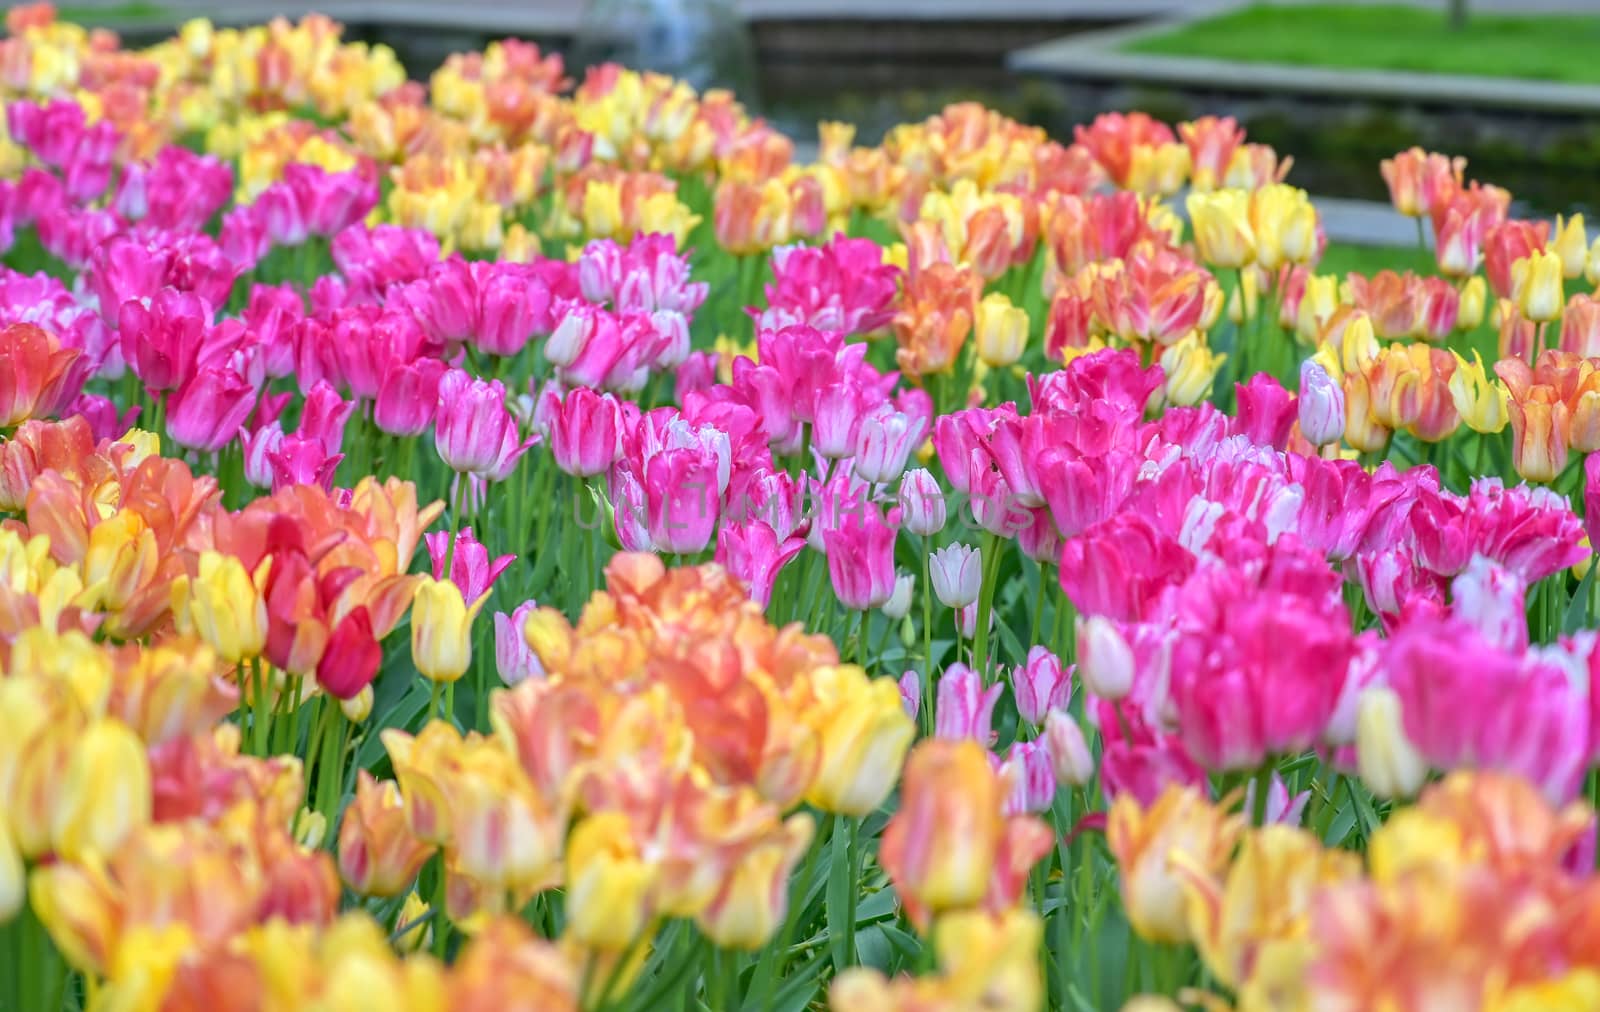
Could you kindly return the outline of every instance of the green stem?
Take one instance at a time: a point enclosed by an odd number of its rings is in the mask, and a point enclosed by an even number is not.
[[[931,646],[932,634],[932,608],[934,592],[930,576],[930,563],[931,537],[924,537],[922,557],[923,621],[923,652],[925,673],[921,689],[922,701],[920,716],[924,735],[932,735],[933,688],[935,676]]]
[[[1258,827],[1264,826],[1266,822],[1266,814],[1272,779],[1273,765],[1270,761],[1265,761],[1255,775],[1252,810],[1252,825]]]
[[[973,667],[981,674],[984,684],[988,683],[989,659],[989,624],[999,567],[998,563],[1004,542],[994,533],[986,532],[982,544],[981,564],[983,572],[977,614],[977,624],[974,636]]]

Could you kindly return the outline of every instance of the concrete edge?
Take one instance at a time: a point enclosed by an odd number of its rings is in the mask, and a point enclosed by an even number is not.
[[[1352,70],[1265,63],[1240,63],[1197,57],[1162,56],[1121,52],[1123,46],[1149,36],[1166,33],[1190,21],[1220,14],[1226,7],[1215,7],[1196,14],[1065,37],[1008,53],[1007,66],[1015,72],[1073,80],[1194,87],[1215,91],[1259,92],[1330,98],[1372,99],[1395,103],[1574,114],[1600,114],[1600,85],[1578,85],[1508,78],[1377,70]]]

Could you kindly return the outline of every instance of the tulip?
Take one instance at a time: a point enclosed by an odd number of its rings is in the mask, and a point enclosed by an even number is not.
[[[0,329],[0,429],[11,428],[32,417],[42,417],[60,413],[67,402],[78,395],[83,381],[87,378],[88,361],[79,362],[83,353],[75,348],[62,347],[57,339],[38,327],[25,323],[14,323]]]
[[[496,668],[503,682],[510,687],[532,678],[542,679],[545,675],[542,664],[523,634],[529,615],[539,606],[531,600],[520,605],[509,615],[502,612],[495,615]]]
[[[1560,315],[1564,299],[1562,288],[1562,259],[1557,253],[1549,251],[1534,251],[1513,263],[1511,268],[1512,288],[1510,297],[1515,301],[1522,316],[1537,323],[1549,322]]]
[[[836,526],[822,531],[831,582],[837,598],[846,608],[863,611],[884,605],[893,594],[896,582],[893,553],[897,530],[881,519],[876,506],[868,504],[860,512],[845,513]]]
[[[900,779],[900,767],[917,729],[906,713],[899,688],[893,679],[869,680],[860,667],[828,666],[812,672],[812,690],[818,702],[804,716],[818,736],[821,763],[804,796],[807,802],[824,811],[859,817],[877,810]]]
[[[1584,216],[1580,213],[1568,218],[1557,215],[1556,233],[1549,246],[1550,250],[1560,258],[1563,276],[1570,281],[1585,276],[1588,263],[1588,252],[1589,246],[1586,234]]]
[[[932,473],[923,467],[905,473],[900,484],[898,496],[898,504],[902,512],[902,523],[906,530],[923,537],[930,537],[942,531],[947,518],[944,493]]]
[[[811,845],[814,829],[813,819],[803,814],[794,814],[784,821],[782,830],[752,847],[740,860],[708,904],[696,917],[696,923],[712,943],[724,949],[755,951],[767,944],[786,917],[788,885],[797,863]]]
[[[399,786],[395,781],[378,781],[365,770],[359,770],[354,799],[346,808],[341,821],[337,850],[340,878],[353,892],[364,897],[390,898],[407,891],[434,848],[411,834]]]
[[[370,717],[375,701],[375,693],[370,682],[354,696],[345,700],[340,700],[340,709],[345,718],[353,724],[362,724]]]
[[[722,506],[719,459],[715,453],[702,446],[666,449],[648,458],[645,464],[642,487],[645,503],[645,516],[650,540],[658,551],[681,555],[694,555],[707,547],[716,528]]]
[[[175,443],[186,448],[210,453],[217,451],[237,437],[241,426],[256,405],[258,389],[231,364],[206,365],[192,375],[172,394],[167,407],[166,430]]]
[[[1596,550],[1596,546],[1600,546],[1600,455],[1592,454],[1584,460],[1585,481],[1584,486],[1584,522],[1592,552]]]
[[[254,574],[248,573],[238,558],[208,550],[201,552],[196,577],[181,576],[171,584],[174,613],[179,617],[179,630],[192,629],[227,662],[236,665],[261,653],[266,643],[267,611],[263,590],[270,567],[270,557],[259,566]]]
[[[1208,396],[1217,373],[1228,356],[1214,353],[1202,335],[1197,331],[1164,349],[1160,356],[1160,363],[1166,376],[1166,397],[1169,403],[1179,406],[1194,406]]]
[[[1187,199],[1187,206],[1200,259],[1210,266],[1226,269],[1239,269],[1251,264],[1256,259],[1256,239],[1250,220],[1250,195],[1243,191],[1232,188],[1205,193],[1191,193]]]
[[[432,575],[435,580],[446,579],[445,567],[448,561],[450,568],[448,577],[460,590],[464,601],[478,603],[487,597],[497,579],[514,560],[516,556],[508,554],[490,561],[487,548],[475,538],[471,526],[455,532],[452,549],[448,534],[441,532],[426,535],[424,539],[432,565]]]
[[[565,882],[567,890],[568,930],[578,943],[604,951],[623,952],[643,935],[652,914],[649,901],[659,870],[639,853],[627,816],[620,812],[600,812],[582,819],[573,830],[567,845]]]
[[[515,421],[505,408],[505,389],[498,380],[486,381],[475,379],[460,369],[451,369],[439,381],[437,414],[435,420],[435,446],[446,465],[458,473],[468,473],[493,481],[503,480],[532,442],[520,442]]]
[[[1316,447],[1336,442],[1342,437],[1345,425],[1344,396],[1341,388],[1317,362],[1309,359],[1302,363],[1300,392],[1297,399],[1298,415],[1301,434]]]
[[[1094,759],[1077,721],[1065,710],[1051,709],[1045,720],[1045,738],[1056,781],[1060,784],[1076,787],[1086,786],[1092,779],[1095,769]]]
[[[1478,354],[1474,350],[1471,364],[1458,355],[1456,359],[1456,367],[1450,378],[1449,388],[1457,410],[1468,427],[1481,434],[1493,434],[1503,430],[1508,419],[1509,396],[1499,380],[1490,379]]]
[[[894,589],[889,599],[880,607],[887,619],[894,621],[903,620],[909,612],[913,601],[916,578],[910,574],[897,576]]]
[[[1000,768],[1002,779],[1010,779],[1011,790],[1002,810],[1007,816],[1048,811],[1054,803],[1057,785],[1048,747],[1044,740],[1020,741],[1013,744]]]
[[[1512,467],[1520,477],[1532,482],[1552,482],[1565,470],[1570,448],[1566,431],[1569,420],[1568,407],[1559,401],[1552,403],[1542,400],[1511,401],[1507,410],[1512,430]]]
[[[93,855],[110,856],[130,833],[150,820],[152,804],[151,777],[143,742],[122,722],[108,718],[92,722],[73,745],[71,757],[55,803],[52,836],[55,853],[69,861],[81,861]]]
[[[985,296],[978,303],[973,332],[977,353],[980,360],[990,367],[997,368],[1012,365],[1020,358],[1027,345],[1029,333],[1029,318],[1025,309],[1014,306],[1004,294],[996,292]]]
[[[1065,707],[1071,695],[1071,666],[1064,667],[1056,656],[1043,646],[1036,645],[1029,650],[1025,664],[1017,666],[1012,672],[1012,688],[1018,711],[1023,720],[1035,727],[1041,727],[1048,711]]]
[[[817,393],[813,410],[813,423],[812,444],[816,453],[831,459],[841,459],[853,455],[857,450],[859,430],[867,408],[866,393],[853,379],[844,379],[825,386]]]
[[[1131,690],[1134,676],[1134,658],[1131,646],[1113,621],[1099,614],[1078,619],[1077,641],[1080,646],[1078,671],[1086,690],[1098,698],[1112,703],[1125,698]]]
[[[1003,831],[1001,811],[1004,784],[991,768],[986,749],[971,740],[949,741],[935,739],[922,742],[908,759],[901,785],[901,804],[885,829],[880,844],[880,861],[904,901],[932,914],[979,906],[989,888]]]
[[[929,556],[929,575],[935,596],[947,607],[958,609],[978,601],[982,578],[982,555],[975,549],[958,543],[933,552]]]
[[[907,714],[912,720],[916,719],[920,709],[921,699],[921,688],[920,677],[915,669],[908,669],[897,682]]]
[[[1377,796],[1386,800],[1413,797],[1426,780],[1429,770],[1427,762],[1407,738],[1402,721],[1400,697],[1391,689],[1379,686],[1369,688],[1362,693],[1358,704],[1356,754],[1359,772],[1363,784]]]
[[[1457,328],[1464,332],[1470,332],[1480,326],[1484,318],[1487,295],[1487,286],[1482,276],[1474,275],[1462,287],[1460,293],[1460,302],[1457,317]]]
[[[332,697],[342,702],[354,699],[370,686],[382,663],[383,651],[375,636],[367,607],[360,604],[342,618],[332,631],[316,669],[317,684]]]
[[[911,452],[914,448],[913,443],[926,431],[921,424],[904,413],[885,405],[860,417],[854,453],[854,471],[862,480],[873,483],[888,483],[901,476]]]
[[[965,664],[955,663],[946,670],[938,682],[935,721],[935,733],[937,737],[949,739],[970,738],[987,746],[992,735],[991,727],[994,708],[1004,687],[998,684],[985,689],[980,676]]]
[[[396,437],[420,436],[434,421],[439,400],[439,386],[446,367],[437,359],[425,358],[406,365],[392,364],[384,373],[373,407],[373,421],[380,431]]]
[[[1249,197],[1249,231],[1255,236],[1255,262],[1268,271],[1276,271],[1281,265],[1308,263],[1316,257],[1318,244],[1317,235],[1319,225],[1317,213],[1303,190],[1284,184],[1276,183],[1256,189]]]
[[[412,607],[412,658],[419,672],[432,682],[454,682],[465,674],[472,661],[471,624],[487,597],[481,597],[468,605],[459,586],[453,582],[421,576]]]
[[[320,486],[324,491],[331,491],[337,468],[344,458],[343,454],[329,455],[321,441],[293,435],[281,438],[277,446],[266,452],[266,459],[271,472],[271,486],[273,491],[300,485]]]
[[[768,605],[779,573],[806,545],[805,539],[796,534],[780,540],[771,526],[762,520],[751,520],[743,524],[725,523],[718,532],[715,560],[748,586],[751,598],[764,608]]]
[[[606,473],[612,464],[621,457],[624,419],[620,404],[611,394],[598,394],[584,386],[568,391],[564,398],[551,398],[555,408],[548,416],[550,448],[557,466],[567,473],[579,477],[589,477]]]
[[[1187,898],[1182,887],[1185,875],[1218,876],[1226,867],[1242,828],[1242,820],[1208,801],[1193,787],[1169,785],[1152,805],[1145,809],[1129,794],[1118,795],[1107,817],[1106,842],[1120,869],[1123,905],[1134,931],[1146,941],[1183,944],[1192,938]]]

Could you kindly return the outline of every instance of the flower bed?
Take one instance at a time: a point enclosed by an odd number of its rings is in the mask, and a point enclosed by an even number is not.
[[[724,95],[609,66],[570,81],[560,60],[512,40],[450,60],[424,88],[321,17],[234,32],[194,21],[171,41],[134,53],[33,6],[11,11],[0,63],[7,101],[0,191],[0,837],[0,1007],[27,1009],[906,1009],[1171,1008],[1173,999],[1239,1009],[1590,1007],[1600,991],[1600,952],[1587,935],[1595,904],[1596,598],[1585,524],[1600,476],[1600,261],[1579,218],[1549,226],[1509,217],[1510,196],[1445,156],[1408,150],[1381,166],[1395,203],[1437,252],[1429,273],[1322,274],[1318,213],[1282,158],[1221,118],[1167,126],[1139,114],[1101,116],[1066,145],[974,105],[955,105],[868,148],[826,123],[817,163]]]

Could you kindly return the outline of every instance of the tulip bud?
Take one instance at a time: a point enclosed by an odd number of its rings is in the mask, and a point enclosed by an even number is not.
[[[327,821],[325,816],[307,807],[302,807],[296,815],[292,829],[292,836],[296,843],[303,847],[313,850],[319,849],[327,831]]]
[[[1026,310],[1012,305],[1011,301],[1002,293],[996,292],[985,296],[978,305],[974,329],[974,335],[978,357],[987,365],[998,368],[1011,365],[1020,358],[1026,346],[1029,333],[1029,319]]]
[[[1096,771],[1094,760],[1080,727],[1070,714],[1061,709],[1052,709],[1045,719],[1045,737],[1056,780],[1061,784],[1078,787],[1088,784]]]
[[[370,683],[365,686],[353,697],[340,701],[341,712],[352,724],[360,724],[366,721],[373,709],[375,694]]]
[[[1079,645],[1079,674],[1087,691],[1101,699],[1112,702],[1125,698],[1131,690],[1134,672],[1134,658],[1131,646],[1113,621],[1100,614],[1078,619],[1077,641]]]
[[[1227,360],[1227,355],[1213,353],[1202,333],[1195,331],[1161,351],[1160,363],[1166,376],[1165,392],[1168,403],[1179,406],[1193,406],[1206,397],[1221,366]]]
[[[917,671],[913,669],[905,672],[898,681],[899,690],[908,715],[914,721],[920,711],[921,693],[920,678]]]
[[[1302,435],[1315,446],[1323,446],[1337,441],[1342,437],[1345,425],[1345,403],[1341,386],[1332,379],[1324,368],[1313,360],[1308,359],[1301,365],[1301,386],[1298,399],[1299,423]]]
[[[431,907],[414,891],[408,894],[397,917],[393,936],[396,949],[402,953],[425,951],[432,945],[433,928],[430,916],[432,912]]]
[[[1394,691],[1384,686],[1365,690],[1358,704],[1356,745],[1358,769],[1361,780],[1377,797],[1388,799],[1410,797],[1420,789],[1428,774],[1428,764],[1406,736],[1403,725],[1400,699]]]
[[[1192,192],[1187,199],[1187,207],[1200,259],[1211,266],[1224,269],[1237,269],[1253,262],[1256,255],[1256,239],[1250,223],[1250,195],[1242,190],[1226,189],[1204,194]]]
[[[1456,324],[1457,329],[1463,332],[1473,331],[1482,324],[1486,312],[1487,292],[1487,283],[1481,275],[1474,275],[1463,286],[1460,293],[1460,302]]]
[[[934,552],[929,555],[930,570],[929,575],[935,595],[947,608],[959,609],[976,602],[980,594],[982,575],[981,552],[962,544],[954,544]]]
[[[900,483],[898,503],[902,512],[902,525],[908,532],[928,538],[940,532],[946,524],[947,515],[944,492],[930,471],[923,467],[905,474]]]
[[[908,573],[897,577],[894,589],[888,601],[881,606],[885,616],[891,620],[903,619],[908,614],[912,603],[916,578]]]
[[[580,820],[567,841],[565,883],[569,899],[567,928],[572,937],[581,944],[605,951],[624,951],[643,930],[649,913],[647,902],[657,874],[653,864],[642,859],[626,816],[619,812],[599,812]]]

